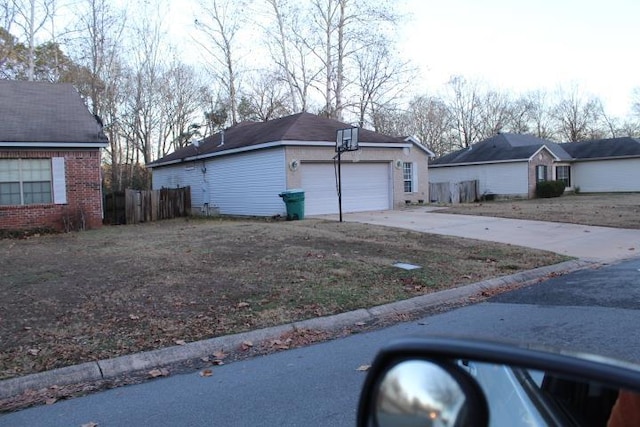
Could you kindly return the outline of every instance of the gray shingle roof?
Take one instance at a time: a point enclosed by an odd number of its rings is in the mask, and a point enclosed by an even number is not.
[[[527,160],[539,149],[544,145],[561,161],[575,161],[607,158],[640,157],[640,140],[628,137],[616,138],[579,142],[564,143],[560,144],[528,135],[501,133],[490,138],[474,144],[469,148],[450,153],[431,162],[431,166],[446,166],[476,163],[493,163],[503,161]]]
[[[89,111],[83,102],[79,94],[71,84],[0,80],[0,141],[4,147],[11,143],[32,143],[36,146],[40,143],[81,143],[90,144],[95,143],[97,148],[103,146],[107,141],[97,120]]]
[[[640,140],[629,137],[622,137],[618,138],[614,138],[580,142],[564,143],[559,145],[576,160],[596,159],[601,158],[626,157],[633,157],[640,156]]]
[[[557,157],[563,160],[568,160],[570,157],[559,145],[550,141],[527,135],[500,133],[490,138],[477,143],[468,148],[463,149],[450,153],[435,160],[430,164],[434,166],[441,165],[466,164],[473,163],[487,163],[517,160],[527,160],[543,146],[545,146]]]
[[[336,140],[336,130],[352,127],[346,123],[304,112],[264,122],[243,122],[224,130],[224,144],[221,146],[221,134],[217,133],[203,140],[197,149],[191,144],[149,164],[148,167],[175,161],[194,156],[204,156],[272,142],[289,141],[332,142]],[[393,137],[360,128],[358,138],[360,142],[385,143],[405,143],[405,139],[398,137]]]

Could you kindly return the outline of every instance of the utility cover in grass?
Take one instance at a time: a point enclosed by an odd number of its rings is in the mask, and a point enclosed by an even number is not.
[[[419,269],[422,267],[416,265],[405,263],[398,262],[398,263],[393,264],[393,266],[406,270],[410,270]]]

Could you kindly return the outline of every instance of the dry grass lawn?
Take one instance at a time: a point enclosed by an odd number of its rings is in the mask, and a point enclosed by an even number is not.
[[[423,234],[409,231],[359,224],[317,220],[292,221],[213,219],[182,219],[140,225],[106,226],[101,229],[76,233],[34,236],[24,239],[0,239],[0,380],[88,361],[106,358],[259,328],[381,304],[563,261],[560,255],[512,246]],[[421,265],[422,269],[407,271],[391,266],[398,261]]]
[[[522,200],[509,200],[453,205],[446,209],[438,212],[486,216],[559,222],[633,229],[640,229],[640,193],[626,193],[618,194],[608,193],[606,194],[570,194],[557,198]]]

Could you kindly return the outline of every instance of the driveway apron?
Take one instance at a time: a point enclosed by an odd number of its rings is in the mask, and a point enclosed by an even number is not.
[[[597,262],[614,262],[640,256],[640,230],[537,221],[440,213],[429,207],[420,207],[397,210],[351,213],[342,215],[344,221],[358,222],[407,229],[421,232],[475,239],[509,244],[550,251],[569,256]],[[327,217],[333,219],[338,217],[333,215]]]

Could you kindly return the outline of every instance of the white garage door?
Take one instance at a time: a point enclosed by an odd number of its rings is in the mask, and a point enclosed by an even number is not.
[[[342,184],[342,212],[350,212],[391,209],[391,195],[390,164],[386,163],[343,163],[341,168]],[[336,187],[336,171],[333,163],[303,163],[300,168],[302,175],[302,188],[305,192],[305,215],[313,215],[335,213],[339,212],[338,198]]]

